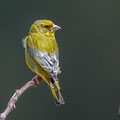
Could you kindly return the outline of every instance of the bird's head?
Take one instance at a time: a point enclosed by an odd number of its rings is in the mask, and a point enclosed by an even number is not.
[[[41,33],[46,36],[50,37],[54,37],[55,36],[55,32],[60,29],[62,28],[58,26],[53,23],[52,21],[48,20],[37,20],[37,22],[36,20],[32,26],[31,25],[30,33]]]

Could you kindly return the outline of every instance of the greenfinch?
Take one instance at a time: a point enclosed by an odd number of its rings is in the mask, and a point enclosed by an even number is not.
[[[53,23],[52,21],[48,20],[36,20],[31,27],[28,35],[24,40],[23,44],[24,44],[25,51],[25,55],[26,63],[30,69],[38,75],[42,77],[44,81],[48,84],[51,90],[55,100],[56,105],[64,104],[65,103],[62,96],[60,92],[59,80],[57,76],[61,73],[59,65],[59,52],[58,47],[55,36],[55,32],[61,28]]]

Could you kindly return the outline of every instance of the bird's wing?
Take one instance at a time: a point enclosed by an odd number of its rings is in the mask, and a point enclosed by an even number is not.
[[[51,54],[47,53],[43,53],[42,51],[38,50],[34,49],[36,48],[30,48],[29,46],[28,50],[29,49],[31,55],[35,58],[36,58],[39,63],[51,76],[52,78],[55,74],[56,77],[59,72],[60,74],[59,65],[59,52],[55,52]]]

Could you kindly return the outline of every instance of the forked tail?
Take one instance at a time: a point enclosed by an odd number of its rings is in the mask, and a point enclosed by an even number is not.
[[[64,100],[60,92],[60,88],[58,84],[58,81],[56,81],[54,85],[54,88],[53,88],[50,86],[53,96],[55,100],[55,102],[57,106],[61,104],[65,104]]]

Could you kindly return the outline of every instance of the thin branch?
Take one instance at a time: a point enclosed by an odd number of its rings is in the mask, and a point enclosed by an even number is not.
[[[5,120],[9,113],[17,107],[15,105],[21,95],[28,89],[33,86],[37,86],[36,85],[41,83],[42,81],[43,83],[43,79],[38,75],[36,75],[33,79],[28,82],[22,87],[14,92],[13,96],[11,97],[6,108],[3,113],[0,114],[0,120]]]

